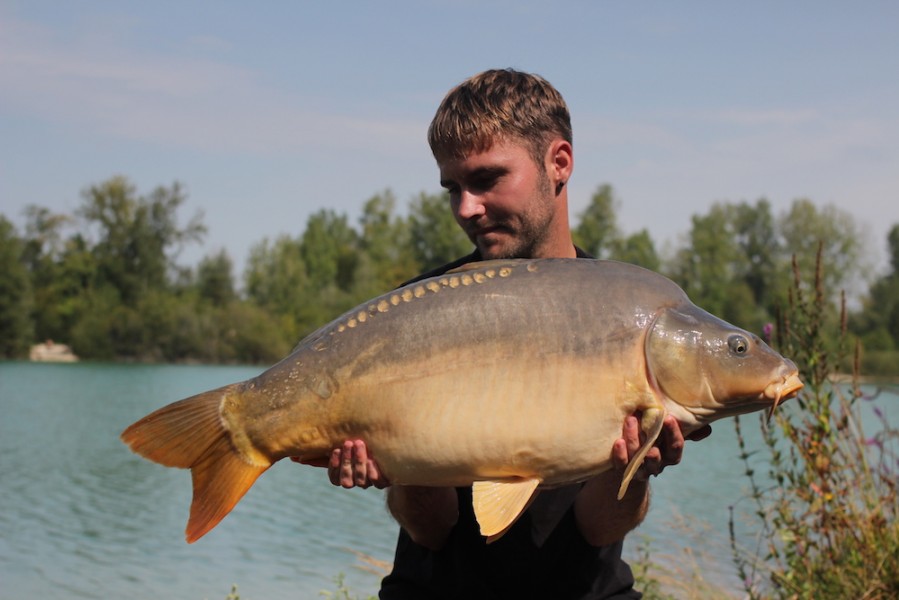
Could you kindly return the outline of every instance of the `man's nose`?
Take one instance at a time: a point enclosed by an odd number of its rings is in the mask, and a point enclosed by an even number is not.
[[[481,196],[473,193],[467,190],[462,190],[460,193],[457,211],[459,218],[467,220],[485,214],[485,208],[483,204]]]

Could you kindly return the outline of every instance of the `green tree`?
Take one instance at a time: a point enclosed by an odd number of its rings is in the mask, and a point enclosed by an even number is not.
[[[80,252],[84,250],[83,238],[75,236],[65,240],[65,230],[75,225],[72,216],[52,213],[48,208],[31,205],[25,208],[26,225],[25,229],[26,235],[23,259],[29,272],[34,299],[32,317],[37,339],[66,339],[79,307],[78,300],[94,274],[93,264],[82,265]]]
[[[257,364],[270,364],[284,357],[297,342],[297,338],[285,335],[280,322],[269,314],[253,304],[236,302],[222,308],[215,316],[213,323],[218,324],[217,335],[222,350],[217,355],[217,360],[221,361]]]
[[[236,299],[233,274],[233,261],[223,248],[219,253],[203,258],[197,268],[197,286],[200,298],[218,307],[225,306]]]
[[[888,234],[889,257],[893,275],[899,276],[899,222],[893,226]]]
[[[750,287],[742,277],[748,270],[748,260],[740,245],[735,226],[737,209],[733,204],[715,203],[706,215],[694,215],[691,220],[692,226],[688,236],[688,244],[677,252],[672,270],[672,277],[687,293],[694,302],[706,310],[738,326],[759,331],[762,327]]]
[[[332,210],[323,209],[311,215],[307,221],[306,228],[301,238],[301,252],[311,286],[317,290],[324,291],[332,285],[345,292],[351,289],[358,261],[358,235],[348,223],[346,214],[338,214]]]
[[[409,206],[409,223],[411,254],[417,263],[419,271],[428,271],[471,252],[473,248],[472,244],[456,223],[449,206],[448,193],[430,194],[421,193]]]
[[[819,208],[809,199],[798,199],[793,202],[789,210],[779,219],[779,233],[783,243],[783,252],[788,257],[795,256],[803,273],[812,273],[816,268],[816,259],[819,243],[822,247],[823,290],[831,302],[836,303],[841,291],[855,289],[869,269],[865,261],[865,249],[862,242],[864,237],[853,215],[830,205]]]
[[[124,177],[114,177],[98,185],[94,185],[82,192],[83,202],[77,212],[96,233],[97,239],[91,250],[97,260],[99,285],[109,285],[117,291],[126,305],[134,306],[141,295],[151,289],[165,289],[168,284],[167,274],[174,256],[187,243],[201,240],[206,230],[198,213],[185,227],[178,226],[177,211],[186,200],[186,196],[177,182],[170,188],[158,187],[147,197],[137,196],[135,187]]]
[[[893,271],[884,284],[888,289],[879,293],[884,304],[889,307],[884,309],[887,315],[886,327],[893,340],[895,348],[899,348],[899,224],[895,224],[888,235],[888,241],[890,248],[891,264]]]
[[[661,267],[661,260],[657,252],[653,241],[647,229],[644,229],[638,232],[618,241],[612,250],[610,258],[628,263],[635,264],[654,271],[659,271]]]
[[[73,225],[72,216],[52,213],[48,208],[35,205],[30,205],[25,208],[26,226],[26,237],[27,241],[24,256],[31,271],[36,272],[40,269],[41,263],[59,260],[65,249],[64,229]]]
[[[89,289],[79,298],[80,308],[78,315],[69,332],[68,338],[75,353],[82,358],[109,360],[120,358],[118,341],[113,336],[118,334],[123,311],[120,298],[114,289],[109,286],[97,289]]]
[[[362,300],[395,287],[416,274],[417,264],[409,249],[411,243],[408,222],[394,214],[396,199],[392,193],[388,190],[371,198],[365,203],[360,221],[361,235],[359,240],[361,264],[356,277],[355,295]]]
[[[78,290],[68,284],[61,296],[73,290],[74,308],[70,326],[73,347],[80,355],[96,358],[126,358],[136,360],[157,360],[169,356],[167,346],[172,332],[164,326],[168,321],[160,316],[163,308],[175,306],[170,276],[175,270],[174,259],[185,244],[201,240],[205,231],[199,213],[183,227],[178,224],[177,213],[187,198],[177,182],[169,188],[158,187],[147,196],[139,196],[134,186],[124,177],[114,177],[106,181],[89,187],[82,194],[82,205],[76,210],[84,231],[72,237],[59,263],[63,271],[80,277],[79,270],[86,265],[90,271]],[[85,252],[90,256],[90,263],[85,262]]]
[[[29,274],[23,260],[25,244],[17,234],[14,225],[4,216],[0,214],[0,358],[20,358],[26,355],[34,335],[30,314],[32,298]]]
[[[65,240],[65,248],[59,260],[53,264],[52,270],[57,275],[51,280],[47,280],[39,287],[35,286],[36,296],[40,301],[36,302],[35,321],[40,338],[51,337],[55,339],[67,339],[72,328],[82,316],[88,304],[87,299],[95,284],[97,271],[96,260],[84,238],[78,233]]]
[[[734,207],[732,216],[735,239],[745,259],[742,263],[738,276],[744,281],[751,291],[755,304],[771,312],[775,303],[775,287],[778,280],[778,268],[783,256],[782,248],[770,204],[767,199],[761,198],[753,205],[742,201]]]
[[[244,274],[244,286],[246,295],[254,305],[262,309],[278,321],[286,339],[297,340],[300,332],[313,326],[315,310],[311,310],[312,298],[314,293],[306,271],[301,242],[284,235],[271,242],[267,238],[252,247]]]
[[[311,215],[300,239],[302,256],[310,286],[302,307],[303,316],[297,321],[300,326],[298,333],[303,336],[356,305],[354,290],[356,286],[360,262],[358,233],[349,225],[347,216],[330,210],[322,210]]]
[[[850,215],[829,206],[820,209],[808,199],[796,200],[785,214],[776,221],[772,215],[770,203],[764,198],[754,203],[716,203],[706,215],[694,215],[687,245],[678,251],[672,266],[673,277],[688,293],[695,302],[711,312],[748,329],[757,330],[766,322],[771,321],[778,307],[787,303],[785,282],[791,279],[793,256],[801,273],[814,272],[819,245],[822,249],[822,265],[825,278],[822,284],[835,316],[840,291],[854,282],[853,275],[864,271],[862,246],[858,227]]]
[[[891,228],[887,238],[889,247],[891,271],[872,284],[867,295],[862,301],[862,309],[854,314],[850,322],[853,331],[861,337],[866,350],[877,351],[890,351],[899,349],[899,223]]]
[[[623,250],[621,243],[621,235],[617,223],[617,214],[618,202],[615,198],[613,188],[607,184],[603,184],[594,193],[588,206],[579,216],[579,222],[572,232],[573,239],[578,246],[595,257],[600,259],[611,258],[613,253],[617,249]],[[640,240],[635,239],[633,244],[639,244]]]
[[[588,207],[578,215],[578,222],[572,233],[575,244],[597,258],[617,260],[634,264],[656,271],[660,269],[661,261],[649,232],[645,229],[628,236],[624,236],[617,223],[617,211],[620,203],[616,198],[612,186],[603,183],[594,194]]]

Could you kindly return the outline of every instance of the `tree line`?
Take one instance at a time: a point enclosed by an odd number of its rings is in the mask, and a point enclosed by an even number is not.
[[[302,337],[352,307],[420,273],[471,251],[471,244],[454,222],[445,194],[418,194],[401,214],[389,189],[367,199],[356,224],[344,213],[324,208],[309,216],[302,233],[261,240],[251,248],[239,285],[230,256],[224,251],[204,257],[194,268],[178,264],[177,257],[186,245],[201,243],[207,231],[199,213],[182,223],[187,197],[181,185],[161,186],[142,196],[125,177],[115,177],[84,189],[80,206],[71,214],[58,214],[37,205],[28,206],[22,233],[0,213],[0,358],[23,358],[33,343],[49,339],[65,342],[83,359],[131,361],[269,363],[282,358]],[[795,200],[787,211],[776,216],[767,200],[715,203],[706,214],[693,215],[690,230],[676,246],[661,253],[647,230],[627,234],[617,223],[618,201],[611,185],[598,186],[586,209],[574,217],[574,241],[593,256],[635,263],[667,275],[684,288],[694,302],[722,318],[761,335],[791,300],[788,292],[794,271],[812,272],[819,252],[824,268],[823,291],[831,307],[831,318],[841,321],[864,346],[869,370],[896,373],[899,350],[899,224],[894,225],[888,236],[891,272],[872,281],[849,314],[840,309],[840,291],[867,285],[860,277],[867,261],[860,228],[851,215],[829,205],[821,208],[808,199]]]

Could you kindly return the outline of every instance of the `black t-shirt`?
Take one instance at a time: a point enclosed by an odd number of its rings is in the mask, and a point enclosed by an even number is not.
[[[379,599],[384,600],[453,600],[524,599],[571,600],[638,599],[643,596],[633,589],[634,580],[631,570],[621,557],[623,542],[601,547],[590,546],[578,531],[573,509],[573,501],[582,484],[542,491],[526,512],[502,538],[488,545],[481,534],[473,512],[470,488],[458,488],[459,518],[443,548],[435,552],[414,543],[406,531],[400,529],[392,572],[383,579]],[[465,264],[482,260],[476,252],[422,275],[407,283],[439,275]],[[591,258],[578,248],[578,258]]]

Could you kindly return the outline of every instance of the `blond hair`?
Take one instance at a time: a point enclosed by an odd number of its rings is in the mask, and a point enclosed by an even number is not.
[[[542,77],[509,69],[485,71],[472,77],[450,90],[438,108],[428,130],[428,141],[434,156],[438,162],[447,159],[460,159],[474,152],[486,151],[498,142],[521,141],[527,146],[537,165],[543,168],[544,155],[551,141],[558,136],[571,144],[572,136],[569,111],[560,93]]]

